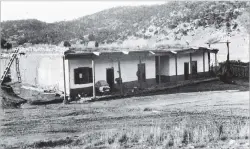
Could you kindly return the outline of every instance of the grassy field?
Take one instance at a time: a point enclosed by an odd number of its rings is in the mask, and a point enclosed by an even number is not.
[[[232,86],[216,82],[197,85],[192,87],[195,90],[200,92],[154,95],[142,97],[135,97],[115,100],[94,102],[90,103],[84,102],[72,103],[68,105],[59,104],[39,106],[33,106],[25,104],[19,109],[1,109],[0,116],[0,148],[62,148],[67,149],[71,148],[75,149],[86,148],[102,149],[107,148],[131,148],[135,149],[152,148],[209,148],[213,149],[222,148],[234,148],[245,149],[249,148],[249,91],[246,91],[246,84],[240,82],[240,85]],[[238,90],[204,91],[201,89],[210,86],[211,90],[222,89],[240,89]]]

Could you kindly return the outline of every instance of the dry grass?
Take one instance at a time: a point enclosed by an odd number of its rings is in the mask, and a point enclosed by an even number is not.
[[[234,118],[224,119],[212,117],[204,116],[197,118],[191,117],[187,117],[176,120],[175,122],[171,124],[165,123],[165,120],[153,121],[147,126],[141,126],[139,123],[138,126],[133,126],[125,125],[120,128],[116,129],[111,129],[90,133],[80,136],[76,138],[67,138],[63,143],[61,140],[35,143],[35,148],[42,147],[50,147],[77,148],[110,148],[163,148],[161,149],[170,148],[183,148],[191,145],[196,148],[203,148],[209,143],[219,141],[226,141],[230,139],[248,139],[249,135],[249,120],[241,118]]]

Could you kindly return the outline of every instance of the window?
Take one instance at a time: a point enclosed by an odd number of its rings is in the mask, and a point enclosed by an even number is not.
[[[192,61],[191,65],[192,73],[193,74],[197,74],[197,61]]]
[[[81,68],[74,69],[74,78],[75,84],[85,84],[94,82],[92,80],[92,68],[86,67],[79,67]]]

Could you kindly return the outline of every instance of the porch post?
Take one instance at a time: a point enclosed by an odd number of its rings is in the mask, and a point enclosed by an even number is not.
[[[210,74],[210,52],[208,50],[208,68]]]
[[[95,62],[93,58],[92,59],[92,75],[93,89],[93,99],[97,98],[96,97],[95,86]]]
[[[177,83],[177,78],[178,74],[177,69],[177,53],[175,56],[175,69],[176,77],[176,81]]]
[[[161,67],[160,62],[160,60],[161,56],[158,56],[158,69],[159,75],[158,80],[160,85],[161,83],[161,68],[159,67]]]
[[[217,67],[218,63],[217,62],[217,51],[215,54],[215,70],[217,73]]]
[[[192,79],[192,53],[190,53],[190,75],[191,77],[190,78]]]
[[[120,95],[123,95],[123,90],[122,85],[121,74],[120,61],[120,59],[118,59],[118,69],[119,77],[120,83],[119,81],[120,85],[119,83],[120,87]]]
[[[139,80],[140,88],[142,88],[142,74],[140,70],[141,64],[141,57],[139,55],[139,66],[140,64],[139,71],[139,75],[140,79]]]
[[[64,84],[64,98],[63,103],[66,104],[68,103],[66,96],[66,81],[65,68],[65,56],[63,56],[63,70]]]
[[[205,74],[205,52],[203,50],[203,71]]]

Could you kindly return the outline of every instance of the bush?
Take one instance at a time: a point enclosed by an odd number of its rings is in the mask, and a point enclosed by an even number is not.
[[[70,45],[69,41],[64,41],[64,46],[67,47],[71,47],[71,43]]]

